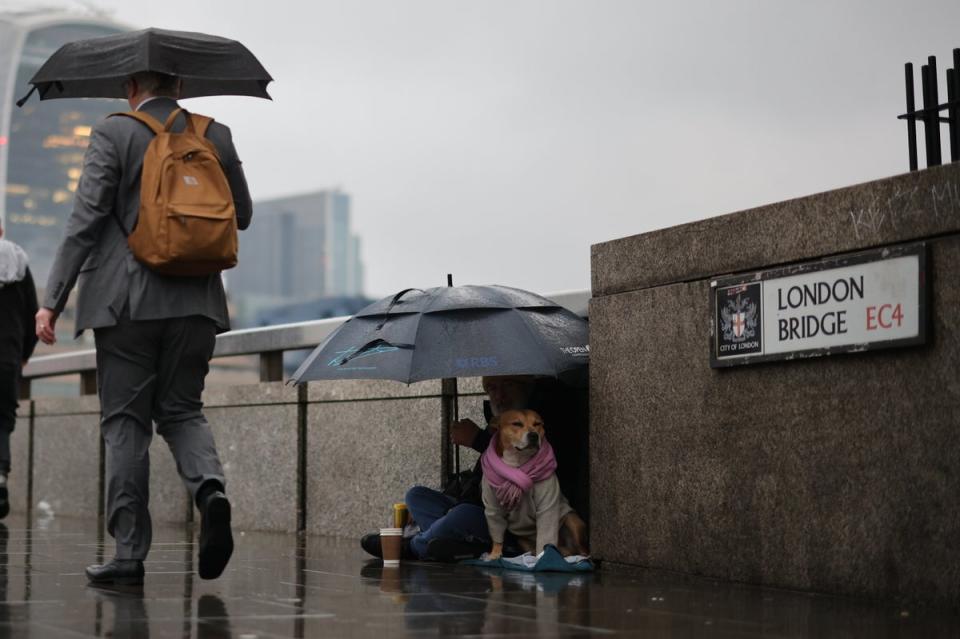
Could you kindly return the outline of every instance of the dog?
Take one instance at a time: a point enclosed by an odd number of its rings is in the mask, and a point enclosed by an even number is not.
[[[505,529],[517,536],[522,550],[540,552],[545,544],[553,544],[565,555],[589,555],[586,543],[586,524],[571,507],[561,492],[555,472],[539,480],[521,497],[519,507],[511,511],[505,510],[498,499],[496,489],[484,474],[483,482],[483,502],[489,530],[494,540],[500,535],[500,542],[495,541],[486,559],[495,560],[503,555],[502,533]],[[497,417],[491,425],[497,428],[493,441],[494,452],[508,467],[519,468],[536,456],[544,443],[545,428],[542,417],[534,410],[507,410]],[[528,496],[533,493],[532,507]]]

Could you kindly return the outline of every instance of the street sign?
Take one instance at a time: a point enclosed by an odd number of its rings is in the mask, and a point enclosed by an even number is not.
[[[926,336],[925,243],[915,243],[826,259],[821,261],[720,279],[711,282],[711,339],[710,366],[716,368],[761,362],[923,344]]]

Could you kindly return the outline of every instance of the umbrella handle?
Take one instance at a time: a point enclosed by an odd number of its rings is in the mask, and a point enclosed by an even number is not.
[[[17,100],[16,104],[18,108],[22,108],[23,106],[29,99],[33,94],[33,93],[37,91],[37,85],[33,85],[29,91],[24,97],[19,100]]]

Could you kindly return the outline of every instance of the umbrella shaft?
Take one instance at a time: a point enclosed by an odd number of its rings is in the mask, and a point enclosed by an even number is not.
[[[456,378],[444,378],[441,382],[441,420],[442,424],[441,463],[442,484],[445,488],[453,476],[459,473],[459,455],[458,446],[451,441],[452,426],[458,419],[458,395]]]

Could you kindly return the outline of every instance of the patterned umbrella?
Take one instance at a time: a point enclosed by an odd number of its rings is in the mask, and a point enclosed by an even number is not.
[[[370,305],[348,320],[313,351],[290,379],[296,383],[325,379],[390,379],[408,383],[429,379],[524,374],[555,376],[586,365],[589,357],[588,322],[574,313],[541,296],[519,289],[502,286],[467,286],[405,290]]]

